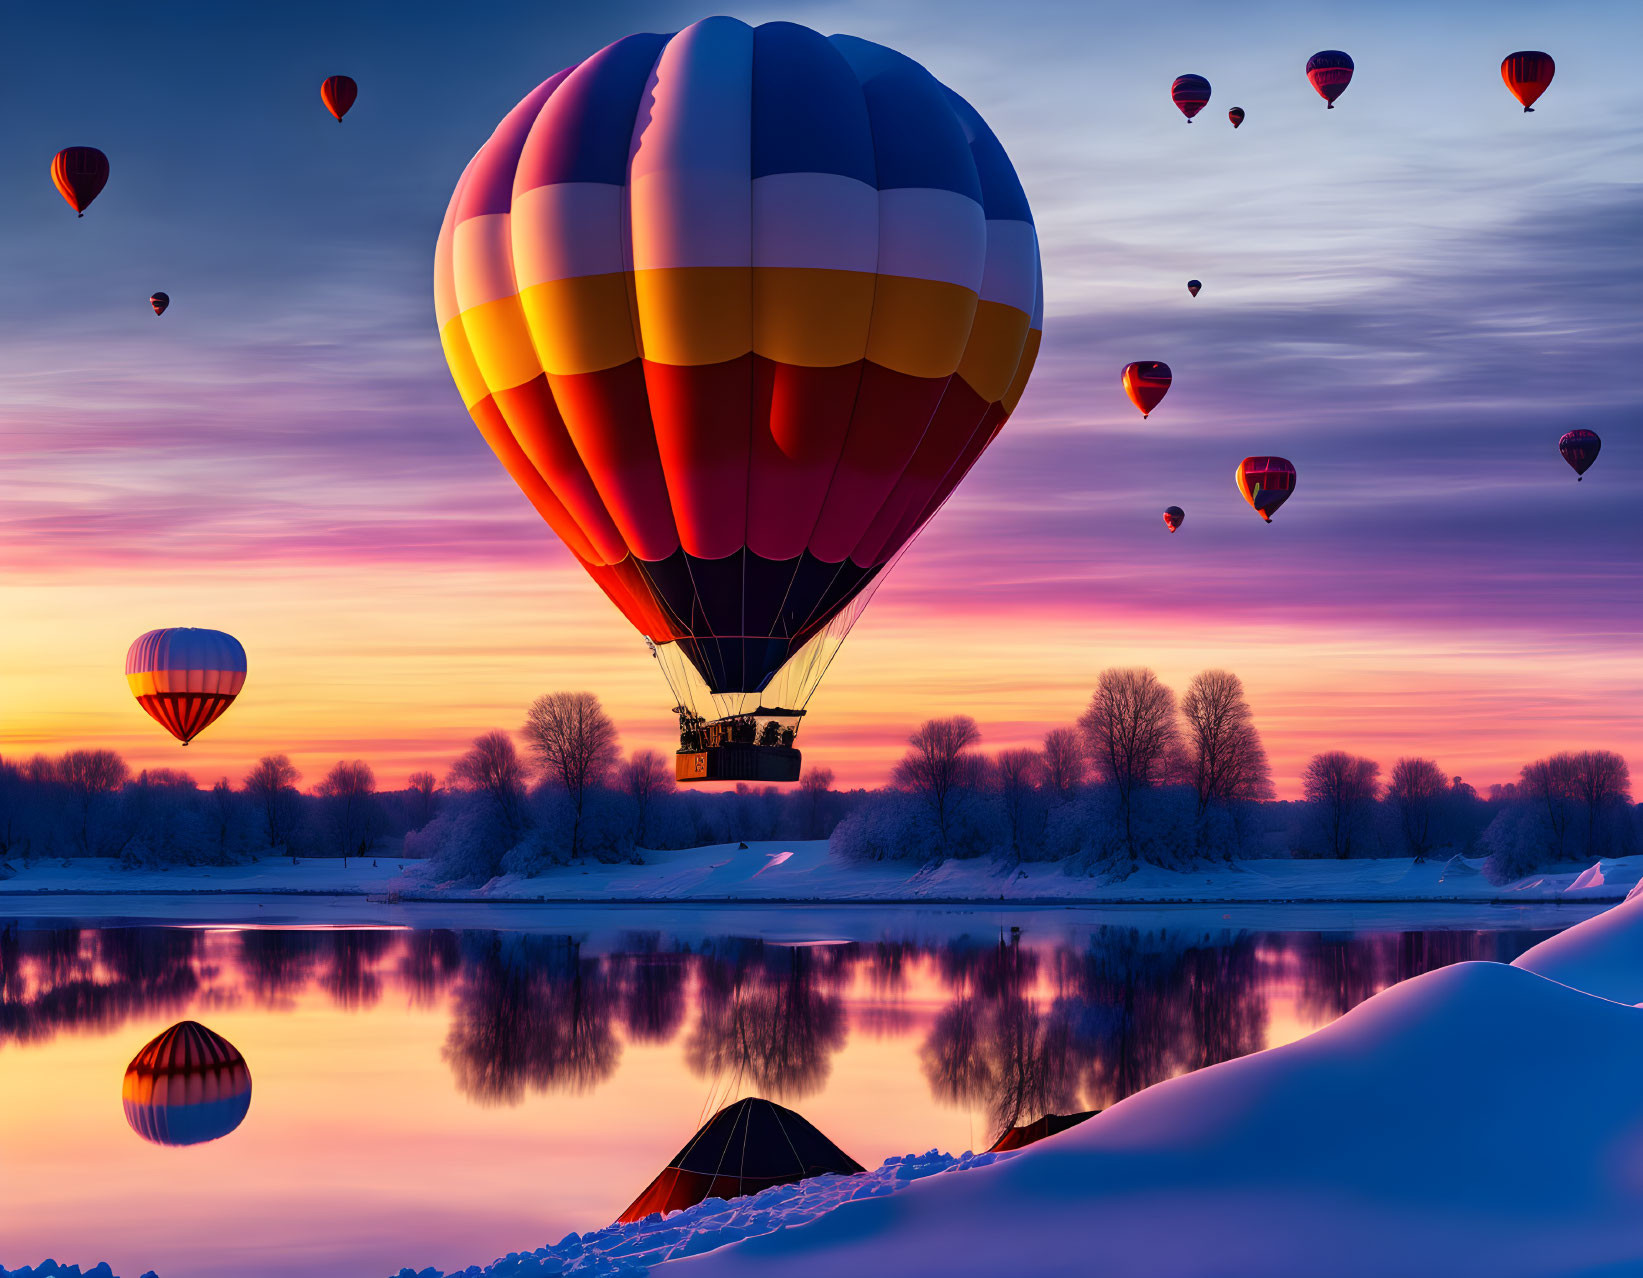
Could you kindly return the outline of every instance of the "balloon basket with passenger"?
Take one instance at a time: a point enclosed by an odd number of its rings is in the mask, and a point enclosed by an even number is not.
[[[799,780],[801,753],[794,745],[799,720],[804,710],[758,708],[754,711],[709,721],[683,705],[675,707],[680,727],[680,744],[676,756],[676,780],[682,783],[702,781],[793,782]]]

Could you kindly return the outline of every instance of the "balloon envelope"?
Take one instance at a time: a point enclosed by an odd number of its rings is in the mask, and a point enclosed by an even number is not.
[[[1245,499],[1266,522],[1270,523],[1272,514],[1287,500],[1294,490],[1297,477],[1295,467],[1286,459],[1269,456],[1245,457],[1236,469],[1235,476],[1238,487]]]
[[[1501,73],[1506,86],[1521,103],[1525,113],[1531,112],[1534,104],[1549,86],[1555,73],[1555,62],[1547,53],[1536,51],[1520,51],[1509,55],[1502,62]]]
[[[1234,107],[1228,111],[1228,117],[1234,128],[1238,128],[1246,118],[1246,112],[1240,107]]]
[[[125,665],[128,684],[142,708],[185,745],[223,714],[244,686],[247,673],[246,653],[236,638],[217,630],[177,627],[150,631],[139,637],[129,648]]]
[[[1029,205],[1004,150],[978,113],[911,59],[874,43],[779,22],[755,28],[716,16],[671,35],[631,35],[544,82],[506,117],[458,182],[435,251],[435,307],[448,365],[478,429],[537,510],[639,632],[688,664],[710,692],[788,706],[811,692],[825,662],[790,660],[853,619],[864,593],[951,493],[1015,408],[1034,363],[1041,325],[1039,254]]]
[[[1188,280],[1187,288],[1192,297],[1196,297],[1201,289],[1202,285],[1200,280]]]
[[[1145,418],[1167,394],[1172,381],[1172,374],[1168,365],[1157,361],[1138,361],[1126,365],[1122,371],[1122,385],[1128,397]]]
[[[1170,506],[1163,511],[1163,520],[1168,530],[1173,533],[1184,523],[1184,511],[1179,506]]]
[[[1574,429],[1562,435],[1558,445],[1559,451],[1569,466],[1575,470],[1577,478],[1582,477],[1595,461],[1601,448],[1601,439],[1595,432],[1585,429]]]
[[[156,316],[162,315],[171,302],[167,293],[161,291],[153,293],[149,299]]]
[[[329,77],[324,80],[321,87],[322,102],[339,123],[357,99],[358,89],[356,82],[351,77],[339,75]]]
[[[144,1046],[128,1066],[122,1084],[122,1101],[127,1122],[137,1134],[154,1143],[177,1146],[197,1144],[223,1137],[237,1128],[248,1113],[252,1081],[244,1058],[228,1041],[200,1023],[190,1020],[173,1025]]]
[[[1176,78],[1171,85],[1171,99],[1190,123],[1192,119],[1207,103],[1211,95],[1211,86],[1205,77],[1193,74],[1187,74]]]
[[[51,175],[54,183],[63,197],[77,213],[83,216],[84,211],[103,189],[109,177],[109,164],[105,155],[96,148],[75,146],[59,151],[52,160]]]
[[[1315,54],[1306,62],[1306,74],[1310,83],[1332,109],[1335,101],[1345,90],[1352,79],[1354,64],[1350,56],[1340,50],[1325,50]]]

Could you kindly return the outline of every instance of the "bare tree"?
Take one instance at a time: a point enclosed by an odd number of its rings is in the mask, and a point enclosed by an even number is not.
[[[93,808],[102,797],[120,788],[130,776],[129,767],[116,752],[106,749],[80,749],[66,752],[57,763],[56,778],[72,796],[79,816],[78,845],[82,855],[90,855],[90,816]]]
[[[633,752],[619,771],[619,787],[634,801],[636,812],[635,842],[642,847],[648,845],[651,813],[657,797],[674,789],[675,783],[663,757],[653,750],[646,749]]]
[[[437,807],[437,780],[431,771],[416,771],[408,777],[409,807],[412,830],[420,830],[434,817]]]
[[[1133,862],[1136,852],[1133,820],[1137,794],[1167,781],[1169,769],[1180,748],[1174,695],[1149,668],[1109,669],[1101,672],[1093,699],[1078,723],[1099,779],[1112,786],[1117,797],[1126,841]]]
[[[823,837],[826,804],[835,776],[831,768],[812,766],[805,771],[799,783],[801,812],[804,837],[814,839]]]
[[[1342,859],[1352,856],[1352,835],[1362,814],[1379,796],[1379,763],[1338,750],[1321,753],[1310,759],[1302,774],[1303,793],[1307,801],[1319,809],[1330,835],[1332,855]]]
[[[487,796],[511,846],[518,841],[523,832],[526,770],[510,736],[505,731],[493,730],[475,739],[471,748],[454,762],[448,779],[455,787]]]
[[[1431,827],[1433,814],[1439,800],[1447,791],[1448,781],[1436,763],[1429,759],[1404,757],[1397,760],[1388,783],[1388,797],[1398,812],[1404,837],[1416,863],[1422,862],[1432,845]]]
[[[1211,802],[1272,799],[1274,792],[1268,762],[1239,677],[1224,670],[1208,670],[1193,677],[1181,705],[1185,726],[1187,771],[1197,795],[1197,816],[1201,818]]]
[[[1022,854],[1029,814],[1036,799],[1039,778],[1042,774],[1043,762],[1038,752],[1027,747],[1002,750],[995,757],[990,774],[1002,800],[1009,827],[1012,853],[1019,859]]]
[[[246,776],[242,788],[262,807],[267,840],[269,848],[288,847],[294,832],[297,809],[295,786],[302,776],[285,754],[264,756]],[[296,864],[296,855],[292,852],[292,863]]]
[[[1088,769],[1088,760],[1083,742],[1076,729],[1064,727],[1053,729],[1045,735],[1041,755],[1045,785],[1061,800],[1070,799],[1083,781]]]
[[[952,823],[961,796],[973,786],[980,770],[981,762],[972,749],[980,740],[980,729],[969,715],[927,720],[908,738],[911,748],[896,765],[893,775],[894,784],[919,796],[929,808],[936,823],[938,836],[944,854],[949,849]]]
[[[1563,752],[1524,766],[1520,774],[1519,792],[1522,797],[1542,807],[1546,814],[1553,841],[1552,851],[1558,860],[1566,856],[1566,835],[1574,804],[1577,800],[1576,762],[1573,753]]]
[[[560,693],[543,694],[529,708],[523,734],[543,774],[564,789],[571,801],[573,812],[571,855],[581,855],[581,828],[587,793],[603,784],[619,760],[617,730],[592,693]]]
[[[372,770],[363,760],[337,762],[316,787],[316,792],[327,804],[333,835],[341,852],[344,868],[350,855],[365,855],[376,834],[375,778]]]
[[[1615,752],[1603,750],[1580,752],[1574,756],[1573,785],[1575,796],[1586,806],[1586,857],[1596,856],[1599,822],[1604,810],[1630,800],[1629,768],[1624,758]]]

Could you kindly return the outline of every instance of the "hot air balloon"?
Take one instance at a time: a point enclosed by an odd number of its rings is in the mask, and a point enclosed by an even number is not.
[[[755,27],[713,16],[672,35],[630,35],[545,81],[505,118],[459,180],[435,250],[435,311],[452,376],[481,434],[554,532],[651,646],[673,693],[681,727],[679,779],[795,780],[800,758],[791,744],[807,699],[879,580],[995,437],[1022,394],[1038,348],[1042,312],[1038,247],[1028,203],[1002,146],[975,110],[908,57],[867,41],[780,22]]]
[[[1172,83],[1171,90],[1172,101],[1191,124],[1193,118],[1207,103],[1211,95],[1211,86],[1204,77],[1193,74],[1178,76]]]
[[[251,1096],[251,1078],[244,1057],[225,1039],[200,1023],[188,1019],[172,1026],[143,1046],[126,1070],[121,1091],[127,1124],[142,1138],[161,1145],[187,1146],[221,1138],[236,1130],[247,1114]]]
[[[1344,92],[1351,80],[1355,65],[1350,56],[1339,50],[1324,50],[1313,55],[1306,63],[1306,75],[1313,87],[1325,99],[1329,109],[1333,109],[1335,100]]]
[[[1177,531],[1184,521],[1184,511],[1180,507],[1171,505],[1163,511],[1163,521],[1168,530],[1172,534]]]
[[[1501,64],[1501,74],[1506,85],[1523,106],[1524,113],[1533,112],[1533,105],[1550,85],[1555,72],[1555,62],[1549,54],[1537,51],[1520,51],[1508,55]]]
[[[157,291],[149,298],[152,308],[157,316],[163,315],[170,303],[169,295],[162,291]]]
[[[1201,281],[1194,279],[1188,281],[1187,286],[1189,293],[1192,297],[1196,297],[1200,291],[1202,286]]]
[[[322,82],[321,95],[324,105],[339,123],[355,102],[358,94],[358,86],[352,78],[343,75],[329,76]]]
[[[1560,454],[1577,475],[1577,482],[1582,480],[1584,474],[1596,460],[1601,447],[1601,438],[1594,432],[1587,429],[1574,429],[1562,435],[1558,444]]]
[[[1286,459],[1270,456],[1245,457],[1235,470],[1235,478],[1239,489],[1245,499],[1266,522],[1271,523],[1271,516],[1288,498],[1294,490],[1297,477],[1295,467]]]
[[[97,148],[76,146],[61,150],[54,156],[51,167],[51,176],[58,190],[78,215],[83,217],[84,211],[104,188],[109,176],[109,164],[105,155]]]
[[[179,627],[148,631],[131,644],[126,660],[126,674],[129,686],[143,709],[185,745],[223,714],[244,686],[247,673],[246,653],[237,639],[221,631]]]
[[[1145,419],[1164,397],[1171,385],[1172,375],[1168,365],[1158,361],[1140,361],[1127,364],[1122,371],[1122,386],[1131,400]]]
[[[1228,117],[1234,128],[1237,129],[1242,124],[1246,117],[1245,111],[1240,107],[1234,107],[1229,110]]]

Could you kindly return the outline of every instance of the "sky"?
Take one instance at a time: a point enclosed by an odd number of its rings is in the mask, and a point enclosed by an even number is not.
[[[980,110],[1014,159],[1039,227],[1047,296],[1043,354],[1016,416],[878,592],[813,700],[798,744],[843,785],[879,785],[922,718],[971,713],[989,749],[1029,743],[1079,715],[1104,667],[1147,664],[1179,691],[1196,670],[1226,667],[1243,677],[1284,797],[1316,750],[1430,757],[1481,787],[1556,749],[1614,748],[1643,774],[1643,254],[1643,88],[1632,71],[1643,15],[1636,3],[1178,3],[1166,22],[1106,3],[914,1],[731,6],[748,23],[784,18],[889,44],[916,58]],[[476,733],[519,724],[531,697],[560,688],[598,692],[630,748],[672,749],[671,697],[642,644],[504,475],[463,410],[440,353],[432,307],[433,241],[456,177],[499,119],[538,82],[632,30],[672,31],[712,12],[676,3],[598,5],[335,3],[26,6],[9,16],[0,251],[9,304],[0,313],[0,756],[109,744],[134,763],[237,778],[263,752],[288,752],[311,783],[337,758],[365,757],[385,787],[447,764]],[[211,625],[245,642],[251,675],[237,705],[185,752],[129,699],[122,657],[136,634],[163,625]],[[1240,457],[1271,452],[1296,462],[1298,491],[1268,527],[1240,501],[1231,477]],[[84,219],[75,219],[47,176],[52,154],[70,144],[105,150],[112,179]],[[1500,58],[1519,48],[1551,52],[1558,75],[1532,116],[1500,83]],[[1145,423],[1119,389],[1120,367],[1139,358],[1169,362],[1176,382]],[[1333,112],[1304,81],[1305,58],[1324,47],[1350,51],[1358,72]],[[1555,452],[1558,435],[1579,425],[1603,435],[1602,457],[1580,485]],[[1190,128],[1168,100],[1171,79],[1189,71],[1211,80],[1212,101]],[[340,128],[319,104],[319,81],[340,72],[359,81],[360,99]],[[1159,517],[1169,503],[1188,512],[1173,538]],[[174,299],[160,320],[146,302],[156,288]]]

